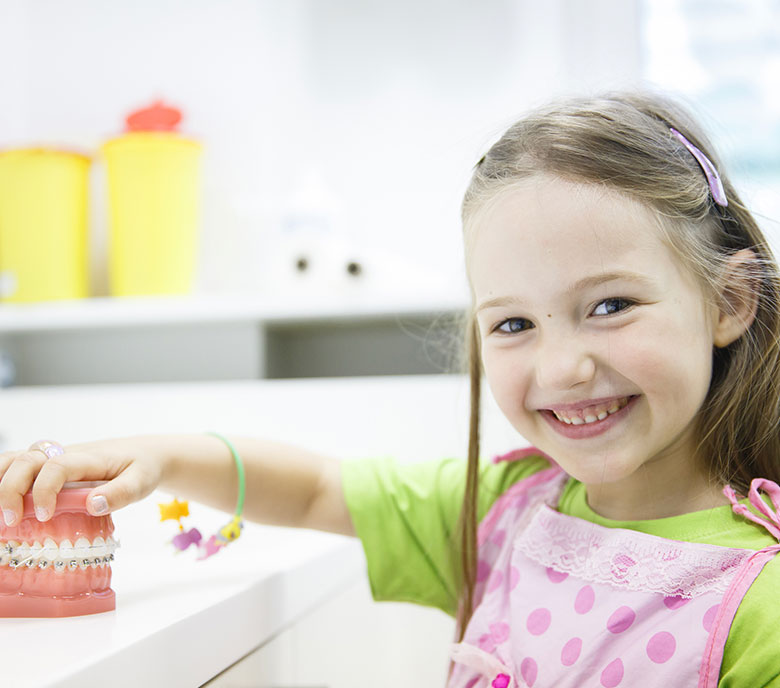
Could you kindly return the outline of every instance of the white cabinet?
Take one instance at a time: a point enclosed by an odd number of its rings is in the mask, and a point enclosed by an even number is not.
[[[434,373],[453,372],[461,337],[458,330],[466,302],[455,296],[432,303],[370,301],[356,297],[338,304],[322,299],[280,303],[226,298],[91,299],[80,301],[30,305],[0,304],[0,348],[14,364],[16,386],[140,382],[161,382]]]
[[[367,580],[362,579],[338,594],[268,642],[204,685],[210,688],[364,688],[369,684],[373,688],[426,688],[445,685],[448,667],[448,649],[454,635],[454,620],[437,610],[398,603],[375,603],[371,598]]]

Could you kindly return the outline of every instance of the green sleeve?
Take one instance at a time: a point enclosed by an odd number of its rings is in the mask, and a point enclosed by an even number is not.
[[[366,555],[369,581],[374,599],[411,602],[438,608],[454,617],[457,607],[457,574],[460,567],[460,546],[457,525],[465,486],[466,462],[460,459],[448,459],[403,465],[392,459],[367,460],[347,460],[342,463],[342,482],[345,498],[357,535],[361,540]],[[481,464],[478,497],[478,520],[482,519],[498,496],[515,482],[548,466],[545,458],[533,456],[519,461]]]
[[[780,688],[780,625],[778,621],[778,603],[780,599],[780,555],[776,555],[764,568],[746,594],[737,611],[726,643],[718,688],[743,688],[748,686]]]

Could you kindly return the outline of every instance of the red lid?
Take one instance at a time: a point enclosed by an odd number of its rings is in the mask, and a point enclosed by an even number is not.
[[[156,101],[150,106],[130,113],[126,118],[127,131],[175,131],[182,118],[182,112],[175,108],[164,105],[162,101]]]

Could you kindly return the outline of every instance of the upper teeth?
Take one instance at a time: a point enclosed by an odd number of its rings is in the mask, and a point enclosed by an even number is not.
[[[577,412],[579,415],[569,416],[562,412],[553,411],[554,415],[560,420],[568,424],[578,425],[591,423],[602,420],[608,416],[616,412],[627,405],[630,398],[626,397],[622,399],[613,401],[606,405],[587,407]]]
[[[50,537],[45,538],[42,544],[38,540],[31,543],[14,541],[0,542],[0,566],[8,565],[14,568],[22,564],[44,568],[50,564],[60,562],[77,561],[82,567],[88,565],[103,565],[114,558],[114,553],[120,544],[111,537],[105,538],[98,536],[91,543],[86,537],[80,537],[73,543],[67,539],[58,544]],[[55,571],[63,568],[55,566]]]

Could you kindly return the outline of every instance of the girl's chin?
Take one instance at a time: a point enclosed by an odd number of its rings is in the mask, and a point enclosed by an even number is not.
[[[548,438],[538,432],[538,442],[533,439],[534,433],[528,432],[528,428],[521,428],[514,426],[518,433],[531,445],[552,458],[568,475],[587,486],[596,488],[600,485],[618,483],[631,477],[641,467],[630,463],[628,457],[620,456],[613,453],[605,453],[597,450],[591,451],[584,450],[576,453],[568,452],[558,444],[551,445]]]
[[[568,461],[564,458],[559,458],[553,455],[556,461],[566,473],[589,488],[597,489],[604,485],[613,485],[629,479],[636,471],[635,467],[624,466],[619,463],[620,459],[613,457],[602,457],[599,461],[583,465],[581,461]]]

